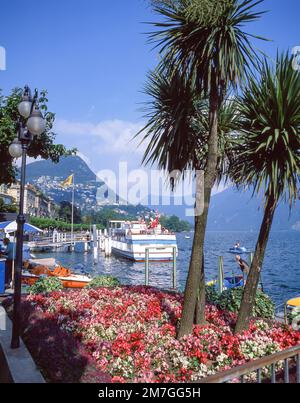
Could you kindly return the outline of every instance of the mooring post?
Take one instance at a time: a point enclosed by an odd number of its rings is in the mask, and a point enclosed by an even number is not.
[[[104,245],[105,257],[108,257],[108,239],[106,236],[104,239]]]
[[[177,288],[177,248],[175,247],[173,247],[173,272],[172,281],[173,289],[176,290]]]
[[[219,293],[221,294],[223,292],[224,288],[224,263],[222,255],[220,258],[219,256],[219,262],[218,279],[218,285]]]
[[[108,242],[108,248],[109,258],[112,254],[112,239],[109,235]]]
[[[145,285],[148,286],[149,286],[149,250],[147,247],[145,250]]]
[[[97,235],[97,226],[95,225],[93,225],[93,246],[94,264],[97,264],[98,262],[98,247],[97,242],[98,244]]]
[[[100,248],[102,252],[105,250],[105,238],[103,234],[101,234],[100,241]]]
[[[103,231],[99,230],[97,232],[97,245],[99,250],[101,250],[101,240],[102,232]]]
[[[111,238],[106,236],[104,241],[105,243],[105,257],[110,257],[112,252],[112,242]]]

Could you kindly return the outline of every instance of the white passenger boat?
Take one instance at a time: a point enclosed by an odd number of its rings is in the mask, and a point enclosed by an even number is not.
[[[174,257],[178,254],[176,235],[163,228],[160,224],[157,217],[156,220],[148,224],[143,221],[138,222],[114,221],[110,221],[110,234],[112,238],[112,253],[119,256],[138,262],[142,262],[146,260],[146,254],[149,254],[149,261],[172,261]]]

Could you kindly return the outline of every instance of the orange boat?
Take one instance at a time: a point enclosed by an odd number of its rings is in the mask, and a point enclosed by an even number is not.
[[[53,272],[47,266],[36,266],[29,271],[27,270],[22,271],[22,283],[28,285],[32,285],[36,283],[41,277],[57,277],[61,281],[64,288],[81,289],[87,286],[91,282],[91,278],[85,275],[79,275],[72,273],[69,269],[61,267],[55,268]]]

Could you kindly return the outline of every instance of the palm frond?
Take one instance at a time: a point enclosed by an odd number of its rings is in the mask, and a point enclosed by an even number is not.
[[[252,185],[257,192],[264,188],[266,196],[273,195],[277,200],[282,197],[289,200],[291,205],[298,196],[300,165],[300,74],[294,70],[292,60],[288,54],[277,55],[277,60],[274,67],[266,58],[263,63],[258,77],[252,77],[238,100],[238,110],[240,114],[239,130],[240,134],[238,141],[235,145],[235,150],[236,155],[230,169],[233,180],[238,184]]]
[[[259,54],[251,42],[251,38],[264,39],[258,36],[249,34],[243,30],[243,26],[258,19],[264,13],[255,9],[264,0],[232,0],[227,2],[226,6],[215,22],[209,23],[201,18],[190,17],[188,10],[198,1],[192,0],[186,0],[155,7],[155,11],[163,17],[165,21],[152,23],[156,30],[149,35],[149,39],[154,42],[159,49],[163,60],[159,68],[163,69],[168,68],[169,75],[179,70],[188,75],[193,79],[199,88],[207,94],[214,80],[218,87],[226,88],[229,86],[236,87],[239,82],[243,82],[252,70],[258,66]]]
[[[148,81],[144,92],[150,97],[150,101],[145,104],[144,111],[147,124],[136,136],[141,136],[141,143],[145,142],[148,144],[143,158],[143,164],[155,164],[161,169],[170,174],[174,171],[179,171],[184,178],[185,171],[205,170],[208,150],[209,122],[209,101],[203,96],[199,95],[192,83],[184,76],[177,74],[170,76],[157,70],[148,74]],[[221,180],[230,158],[232,133],[238,125],[238,119],[234,98],[222,103],[219,112],[219,142],[218,165],[218,180]]]

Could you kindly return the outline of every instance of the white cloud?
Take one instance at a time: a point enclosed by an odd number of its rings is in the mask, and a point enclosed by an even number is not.
[[[60,134],[76,136],[83,136],[86,138],[91,137],[95,139],[99,138],[99,145],[96,150],[97,154],[106,153],[115,153],[132,152],[141,154],[144,150],[144,146],[138,147],[140,139],[132,140],[136,133],[143,128],[143,124],[141,123],[130,122],[116,119],[112,120],[102,121],[98,123],[67,121],[69,120],[58,119],[56,122],[55,130]]]
[[[40,157],[36,158],[28,157],[27,155],[26,162],[27,165],[32,163],[35,162],[40,161],[43,159]],[[19,168],[21,167],[22,163],[22,159],[20,158],[18,158],[15,162],[16,166]]]

